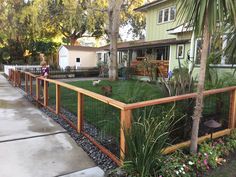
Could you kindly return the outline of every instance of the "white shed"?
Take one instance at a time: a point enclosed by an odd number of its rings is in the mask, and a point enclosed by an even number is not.
[[[59,66],[64,69],[67,66],[76,66],[76,68],[83,67],[96,67],[97,65],[97,59],[96,54],[97,48],[93,47],[77,46],[72,46],[64,45],[59,48]]]

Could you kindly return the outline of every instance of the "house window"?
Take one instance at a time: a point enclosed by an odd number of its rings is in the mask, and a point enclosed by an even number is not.
[[[169,9],[165,9],[164,12],[164,22],[167,22],[169,19]]]
[[[177,51],[176,58],[179,59],[183,59],[184,57],[184,51],[185,53],[184,48],[184,44],[180,44],[178,45],[177,46]]]
[[[176,8],[175,7],[171,7],[170,10],[170,19],[171,21],[175,19],[176,12]]]
[[[118,59],[118,63],[121,64],[122,62],[122,52],[119,52],[118,55],[119,56]]]
[[[164,47],[160,47],[156,48],[156,57],[157,55],[156,59],[159,60],[169,60],[169,55],[170,47],[168,46],[162,46]]]
[[[166,8],[159,11],[158,16],[158,24],[166,22],[169,22],[175,20],[176,12],[176,7],[168,7],[170,8]]]
[[[195,60],[196,64],[200,64],[200,60],[202,47],[202,40],[201,39],[197,39],[195,45]]]
[[[222,55],[222,51],[224,47],[224,44],[223,37],[216,36],[212,36],[211,38],[210,45],[208,53],[209,57],[208,56],[210,64],[232,64],[232,63],[226,56]],[[200,39],[196,39],[195,46],[195,62],[196,64],[200,64],[201,57],[202,45],[202,40],[199,38]]]
[[[104,63],[107,64],[108,63],[109,53],[104,53]]]
[[[137,57],[144,57],[145,55],[145,51],[141,49],[140,49],[138,50],[137,51]]]
[[[163,10],[160,10],[159,12],[158,19],[158,23],[162,23],[163,15]]]
[[[80,62],[80,58],[76,58],[76,62]]]

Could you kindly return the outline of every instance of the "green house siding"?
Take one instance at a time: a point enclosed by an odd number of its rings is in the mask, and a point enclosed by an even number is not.
[[[179,21],[175,19],[174,21],[158,24],[158,15],[160,10],[163,9],[173,6],[176,6],[176,4],[175,0],[171,0],[167,2],[166,2],[149,9],[146,13],[146,26],[147,28],[146,35],[147,33],[146,38],[147,41],[158,40],[174,38],[176,38],[176,35],[169,35],[167,32],[167,30],[173,28],[177,26],[177,21]]]
[[[169,70],[173,71],[173,69],[178,68],[179,68],[179,64],[178,60],[176,56],[177,56],[177,45],[171,45],[170,48],[170,57],[169,66]],[[188,52],[190,49],[190,43],[183,45],[185,46],[184,49],[185,47],[184,54],[184,58],[182,59],[178,59],[180,60],[180,64],[183,66],[184,66],[188,67],[188,63],[187,56]]]
[[[180,26],[183,22],[179,19],[177,11],[176,12],[177,15],[173,21],[161,23],[158,23],[158,18],[160,10],[161,10],[175,6],[177,10],[177,9],[176,4],[177,0],[168,0],[167,2],[163,2],[157,5],[151,6],[153,7],[149,6],[147,8],[143,8],[142,12],[145,12],[146,16],[146,39],[145,39],[147,42],[152,41],[164,40],[169,39],[176,39],[177,41],[184,40],[189,40],[189,43],[184,44],[184,55],[183,59],[179,59],[182,66],[191,67],[193,63],[189,63],[188,59],[188,54],[190,54],[190,48],[191,46],[190,41],[192,37],[192,32],[182,32],[180,31],[182,27],[183,26]],[[179,68],[179,61],[176,56],[177,56],[177,44],[170,44],[166,43],[168,44],[163,44],[163,46],[170,46],[169,61],[169,70],[173,71],[175,68]],[[218,73],[219,76],[223,76],[225,73],[229,73],[233,74],[233,73],[236,69],[236,67],[232,68],[223,66],[219,66],[215,69],[217,69]],[[197,76],[199,72],[199,66],[195,66],[193,74],[195,78]],[[192,40],[192,45],[195,50],[196,40],[194,43]],[[175,32],[177,34],[170,34],[167,32],[171,32],[173,33]],[[173,30],[169,31],[167,31],[171,29]]]
[[[162,40],[175,38],[178,40],[191,39],[191,37],[192,33],[190,32],[179,33],[175,35],[173,34],[168,34],[168,30],[176,27],[181,24],[180,20],[177,19],[177,16],[174,21],[161,23],[159,25],[158,20],[158,15],[160,10],[171,7],[175,6],[176,8],[176,0],[170,0],[166,2],[165,2],[153,7],[148,9],[146,12],[146,41]],[[176,53],[177,45],[173,44],[175,45],[170,45],[170,53],[169,70],[172,70],[179,67],[178,59],[176,59]],[[185,43],[184,58],[180,60],[181,64],[187,66],[187,53],[190,49],[190,43],[186,44]]]

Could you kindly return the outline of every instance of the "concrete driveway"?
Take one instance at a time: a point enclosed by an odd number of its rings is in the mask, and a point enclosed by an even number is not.
[[[100,168],[96,166],[92,160],[88,156],[73,140],[62,127],[49,118],[30,103],[29,103],[17,89],[12,87],[4,77],[0,75],[0,160],[0,177],[51,177],[55,176],[74,177],[101,177],[105,174]]]

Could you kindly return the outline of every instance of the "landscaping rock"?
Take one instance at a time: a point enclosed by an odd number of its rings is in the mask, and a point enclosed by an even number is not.
[[[125,170],[121,169],[122,168],[118,168],[114,170],[110,170],[105,173],[105,177],[132,177],[126,173]]]

